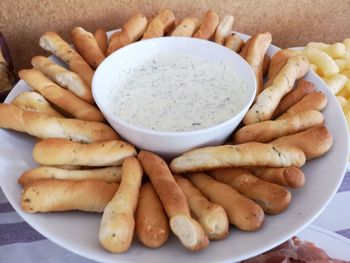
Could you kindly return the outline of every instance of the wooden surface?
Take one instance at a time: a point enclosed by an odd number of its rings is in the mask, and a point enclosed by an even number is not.
[[[30,67],[30,60],[34,55],[47,54],[38,46],[38,40],[41,34],[49,30],[56,31],[71,43],[68,32],[72,27],[78,25],[92,31],[101,26],[107,30],[118,28],[133,14],[137,11],[141,11],[149,17],[153,16],[159,9],[169,8],[175,13],[176,17],[180,19],[187,15],[201,16],[206,9],[213,9],[222,17],[226,14],[231,14],[235,16],[234,30],[249,34],[253,34],[260,31],[271,31],[273,38],[273,43],[281,47],[305,45],[309,41],[321,41],[330,42],[341,41],[345,38],[350,36],[350,0],[264,0],[184,0],[103,0],[99,1],[95,0],[23,0],[19,1],[7,0],[0,0],[0,30],[6,37],[16,68]]]

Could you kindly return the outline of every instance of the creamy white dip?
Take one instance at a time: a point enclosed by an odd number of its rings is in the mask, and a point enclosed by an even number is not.
[[[135,65],[130,68],[116,72],[115,81],[110,88],[110,94],[111,98],[109,107],[114,115],[127,123],[157,131],[183,132],[196,130],[214,126],[227,120],[240,111],[248,99],[248,85],[236,73],[233,69],[233,62],[229,60],[218,63],[209,62],[205,59],[178,53],[161,53],[156,56],[144,60],[142,64]]]

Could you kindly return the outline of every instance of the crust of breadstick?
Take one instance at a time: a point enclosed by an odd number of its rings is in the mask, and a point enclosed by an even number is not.
[[[301,100],[304,97],[308,94],[314,92],[315,90],[315,85],[307,80],[301,79],[296,83],[296,86],[287,94],[283,97],[274,112],[273,117],[274,118],[278,117],[279,116],[285,112],[291,107]]]
[[[315,127],[302,132],[297,133],[292,135],[281,137],[269,143],[278,147],[297,147],[301,149],[304,153],[307,160],[311,159],[316,158],[323,155],[331,149],[333,143],[333,139],[331,134],[326,127]]]
[[[247,51],[251,38],[249,39],[245,42],[243,43],[241,49],[239,53],[240,56],[245,59],[247,52]]]
[[[254,142],[244,143],[246,144],[234,145],[227,145],[206,147],[193,150],[187,152],[172,160],[170,166],[172,172],[177,173],[192,172],[209,170],[223,168],[250,166],[262,166],[277,167],[302,166],[305,162],[305,155],[300,149],[293,147],[272,147],[272,145]]]
[[[67,89],[86,102],[93,103],[94,101],[90,87],[87,85],[79,75],[60,66],[54,63],[47,58],[42,56],[37,56],[32,58],[31,63],[35,69],[40,71],[50,79],[60,86]]]
[[[151,183],[147,182],[141,186],[138,205],[136,212],[135,218],[136,222],[136,229],[135,227],[136,234],[140,242],[147,247],[152,248],[157,248],[163,245],[168,239],[170,230],[169,227],[169,222],[168,218],[158,197]]]
[[[52,53],[59,58],[65,62],[73,72],[77,73],[84,81],[90,88],[94,72],[86,61],[66,42],[55,32],[46,32],[40,37],[39,44],[42,48]]]
[[[165,161],[155,154],[146,151],[142,151],[137,155],[145,172],[148,176],[170,220],[170,229],[180,240],[185,247],[191,250],[200,250],[206,248],[209,242],[208,238],[198,222],[191,218],[190,214],[190,210],[185,196],[181,189],[176,182]]]
[[[122,27],[121,31],[119,31],[113,34],[110,38],[107,51],[106,52],[108,55],[122,47],[132,43],[136,41],[141,38],[145,31],[147,27],[147,19],[143,14],[139,13],[138,13],[134,15],[122,26]]]
[[[43,180],[35,181],[25,186],[22,194],[21,205],[23,210],[30,213],[41,212],[53,212],[74,210],[78,210],[90,212],[96,212],[101,213],[110,200],[111,200],[118,188],[119,184],[115,183],[110,183],[99,180],[88,180],[78,181],[66,180],[44,179]]]
[[[243,47],[244,42],[237,34],[233,33],[233,34],[227,36],[225,40],[225,47],[226,47],[237,53],[239,53],[240,52],[242,47]]]
[[[216,29],[215,34],[214,41],[219,44],[223,45],[227,36],[230,34],[234,21],[234,17],[230,15],[226,15],[219,24]]]
[[[171,34],[171,36],[175,36],[190,37],[197,31],[200,26],[200,21],[198,18],[194,17],[188,17],[184,19],[176,26],[176,27]]]
[[[234,133],[233,140],[235,144],[239,144],[249,142],[268,142],[280,137],[296,133],[313,127],[320,126],[324,124],[324,118],[322,114],[318,111],[314,110],[309,110],[291,115],[286,118],[278,120],[273,120],[265,121],[257,123],[250,124],[241,128]]]
[[[247,198],[242,195],[237,191],[230,186],[226,184],[220,182],[203,173],[195,173],[193,174],[189,174],[188,177],[193,184],[210,200],[215,203],[223,207],[228,217],[230,223],[234,225],[238,228],[242,230],[249,231],[253,231],[259,229],[263,223],[264,219],[264,213],[260,206],[251,200]]]
[[[21,132],[25,132],[33,136],[44,139],[51,138],[60,138],[75,141],[89,143],[117,139],[119,138],[116,132],[109,126],[103,123],[84,121],[75,119],[61,118],[53,117],[43,113],[24,111],[18,107],[10,104],[0,104],[0,127],[15,130]]]
[[[289,108],[284,114],[280,115],[277,119],[284,119],[292,115],[294,115],[300,112],[301,112],[309,110],[313,110],[322,111],[326,106],[328,102],[327,96],[326,96],[321,92],[311,92],[303,97],[301,100]]]
[[[303,172],[300,168],[294,167],[279,168],[261,167],[249,167],[248,169],[256,176],[265,181],[288,187],[295,189],[299,188],[303,186],[305,182],[305,176]]]
[[[84,144],[63,139],[44,139],[35,144],[33,151],[33,157],[39,164],[48,166],[55,165],[72,165],[95,166],[116,166],[121,165],[126,158],[136,155],[136,150],[132,145],[120,140],[116,140],[94,143],[88,144]]]
[[[93,34],[92,33],[87,31],[81,27],[75,27],[69,32],[75,47],[79,53],[88,63],[92,68],[96,69],[101,63],[105,58],[105,57],[100,48]]]
[[[219,24],[219,17],[214,10],[208,10],[204,15],[201,21],[201,25],[198,30],[193,36],[193,37],[197,38],[204,39],[208,40],[209,39],[214,35],[215,31]]]
[[[227,216],[225,210],[220,206],[216,204],[209,201],[189,180],[181,176],[176,175],[175,178],[178,185],[179,185],[186,197],[192,214],[195,216],[208,236],[210,240],[220,240],[226,238],[228,234],[229,229],[229,224]]]
[[[102,180],[108,182],[120,183],[121,173],[121,167],[108,167],[95,169],[83,170],[71,170],[58,168],[54,167],[43,166],[41,167],[35,168],[24,172],[18,180],[18,183],[24,186],[34,181],[45,179],[73,180],[75,181],[82,180]]]
[[[267,75],[269,67],[270,67],[271,59],[269,55],[267,54],[265,54],[263,62],[262,70],[263,74],[263,78],[265,78],[266,74]]]
[[[107,35],[105,30],[101,28],[98,28],[94,33],[94,37],[96,41],[98,46],[100,49],[102,53],[102,54],[106,54],[106,53],[108,46],[108,40]]]
[[[118,190],[112,199],[107,205],[104,210],[99,231],[99,239],[102,246],[109,251],[113,253],[122,253],[128,250],[131,244],[135,227],[135,222],[134,213],[135,213],[139,197],[139,193],[142,181],[143,171],[139,162],[135,157],[130,157],[123,161],[121,182]]]
[[[244,124],[249,124],[263,121],[271,119],[274,112],[283,96],[287,94],[293,87],[296,80],[304,76],[308,71],[309,67],[309,63],[306,57],[302,56],[296,56],[289,58],[286,64],[274,79],[271,85],[265,88],[258,96],[255,103],[253,105],[248,111],[243,120]]]
[[[41,95],[39,93],[31,91],[26,91],[21,93],[15,97],[11,104],[16,106],[20,108],[25,111],[30,111],[42,113],[46,114],[46,115],[55,117],[64,118],[64,116],[52,108],[48,101]]]
[[[27,84],[37,91],[49,101],[54,104],[59,108],[70,114],[78,119],[90,121],[104,121],[104,117],[98,108],[84,101],[75,95],[71,92],[62,88],[53,82],[42,73],[40,71],[33,69],[23,70],[19,71],[20,78],[24,80]]]
[[[256,202],[263,209],[265,213],[270,214],[276,214],[280,213],[285,210],[288,206],[291,199],[291,195],[289,191],[285,188],[279,185],[263,181],[249,172],[248,170],[240,168],[229,168],[231,169],[212,170],[209,174],[215,179],[221,182],[229,185],[239,192],[239,193]]]
[[[272,40],[272,36],[268,31],[263,33],[259,33],[251,38],[246,48],[246,53],[244,58],[251,67],[255,75],[257,82],[257,88],[256,97],[262,92],[263,88],[263,63],[265,55],[270,45]]]
[[[167,9],[158,13],[150,22],[145,32],[144,33],[142,38],[143,40],[152,38],[161,37],[165,35],[171,29],[174,24],[175,20],[175,18],[174,13]]]

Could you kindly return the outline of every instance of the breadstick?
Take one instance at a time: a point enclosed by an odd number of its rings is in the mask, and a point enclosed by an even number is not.
[[[65,117],[51,107],[49,103],[43,96],[36,92],[30,92],[26,91],[21,93],[15,97],[11,104],[16,106],[20,108],[25,111],[31,111],[36,112],[43,113],[50,116],[63,118]]]
[[[98,45],[96,39],[95,39],[93,34],[87,31],[81,27],[75,27],[69,32],[75,47],[79,53],[88,63],[92,68],[96,69],[105,58],[105,57]]]
[[[264,89],[258,96],[256,101],[253,105],[248,111],[243,120],[244,124],[249,124],[253,123],[271,119],[272,115],[279,103],[283,96],[289,92],[293,87],[296,80],[302,77],[307,73],[309,68],[309,64],[307,58],[303,56],[296,56],[289,58],[286,64],[274,79],[271,85]]]
[[[83,144],[62,139],[46,139],[40,141],[34,145],[33,154],[35,161],[42,165],[72,165],[95,166],[114,166],[121,165],[124,160],[128,157],[135,156],[136,152],[135,148],[131,145],[123,141],[116,140],[87,144]]]
[[[44,75],[40,71],[33,69],[23,70],[19,71],[20,78],[24,80],[27,84],[37,91],[52,103],[61,109],[70,114],[78,119],[90,121],[104,121],[104,117],[98,108],[82,100],[69,91],[62,88],[53,82]]]
[[[122,253],[128,250],[132,241],[135,225],[134,213],[135,213],[139,197],[139,192],[141,185],[143,173],[142,167],[137,159],[131,156],[123,161],[121,182],[118,190],[112,199],[107,205],[104,210],[99,231],[99,239],[102,246],[109,251],[113,253]]]
[[[21,132],[25,132],[33,136],[44,139],[49,138],[59,138],[88,143],[95,142],[117,139],[119,138],[115,131],[110,127],[105,124],[98,122],[92,122],[73,119],[53,117],[43,113],[25,111],[11,104],[0,104],[0,127],[15,130]]]
[[[168,215],[170,222],[170,229],[180,240],[185,247],[191,250],[198,250],[206,248],[209,243],[208,239],[199,223],[190,216],[190,210],[185,196],[180,187],[176,184],[175,180],[168,167],[165,161],[158,156],[150,152],[142,151],[137,155],[145,172],[148,176],[156,192],[159,197],[167,215]]]
[[[257,88],[256,97],[260,94],[263,89],[263,63],[265,55],[271,43],[272,39],[271,34],[268,32],[263,32],[265,33],[260,33],[252,37],[247,45],[245,59],[247,62],[251,67],[255,75],[257,82]]]
[[[229,185],[239,192],[239,193],[256,202],[263,209],[265,213],[270,214],[276,214],[280,213],[285,210],[288,206],[291,199],[291,195],[289,191],[285,188],[276,184],[271,183],[263,181],[251,174],[248,170],[240,168],[229,168],[231,169],[212,170],[209,174],[215,179],[221,182]]]
[[[312,83],[306,80],[302,79],[299,79],[295,87],[287,94],[283,97],[275,110],[273,114],[273,118],[275,118],[287,111],[287,110],[298,102],[304,97],[308,94],[314,92],[315,90],[315,85]]]
[[[228,185],[222,183],[215,180],[209,176],[203,173],[195,173],[193,174],[189,174],[188,177],[193,184],[211,201],[223,207],[228,217],[229,222],[234,225],[238,228],[242,230],[248,231],[252,231],[256,230],[260,228],[264,220],[264,213],[260,206],[259,207],[256,203],[240,194],[234,189]]]
[[[239,144],[249,142],[268,142],[280,137],[292,134],[314,127],[318,126],[323,125],[324,121],[323,115],[318,111],[313,110],[309,110],[291,115],[283,119],[279,120],[272,120],[255,123],[247,125],[238,130],[234,133],[233,140],[235,144]]]
[[[300,149],[293,147],[273,147],[272,145],[254,142],[237,145],[227,145],[206,147],[193,150],[187,152],[172,160],[170,166],[173,173],[181,173],[201,171],[223,168],[249,166],[259,166],[282,167],[296,166],[299,167],[305,163],[305,157],[303,153]]]
[[[243,44],[241,48],[241,50],[239,54],[241,57],[245,59],[245,58],[247,54],[247,49],[249,45],[251,38],[249,39],[244,43]]]
[[[60,66],[54,63],[47,58],[42,56],[37,56],[31,59],[31,63],[35,69],[40,71],[50,79],[60,86],[67,89],[86,102],[93,103],[94,101],[90,87],[87,85],[79,75]]]
[[[223,45],[226,38],[230,33],[231,32],[234,21],[234,17],[230,15],[226,15],[219,24],[216,29],[214,39],[216,43]]]
[[[269,66],[270,68],[271,59],[269,55],[267,54],[265,54],[263,62],[262,70],[263,74],[263,78],[268,74]]]
[[[237,34],[233,33],[233,34],[227,36],[225,40],[225,47],[226,47],[237,53],[239,53],[240,52],[242,47],[244,43],[243,41]]]
[[[41,36],[39,41],[39,45],[44,49],[52,53],[66,63],[72,71],[78,74],[90,88],[91,86],[92,79],[94,72],[86,61],[67,43],[55,32],[47,32]]]
[[[109,41],[107,52],[107,56],[108,55],[122,47],[132,43],[136,41],[141,38],[145,31],[147,27],[147,19],[143,14],[139,13],[138,13],[134,15],[122,26],[122,30],[115,33],[111,36],[111,37]]]
[[[76,210],[101,213],[110,200],[111,200],[118,188],[119,184],[115,183],[109,183],[99,180],[88,180],[78,181],[66,180],[44,179],[42,180],[36,181],[26,185],[22,193],[21,205],[23,210],[30,213],[41,212],[50,212]]]
[[[98,28],[94,33],[94,37],[100,49],[103,54],[107,54],[106,53],[108,46],[108,42],[107,35],[105,30],[101,28]]]
[[[157,248],[161,246],[168,240],[169,234],[169,221],[167,217],[160,201],[151,183],[147,182],[148,183],[143,184],[140,190],[139,200],[135,218],[136,222],[136,229],[135,227],[136,234],[140,242],[147,247],[152,248]]]
[[[280,115],[277,119],[283,119],[287,118],[287,117],[298,113],[301,112],[309,110],[314,110],[321,111],[326,107],[328,100],[326,96],[321,92],[311,92],[303,97],[301,100],[294,105],[289,108],[284,114]]]
[[[294,167],[279,168],[261,167],[249,167],[248,170],[250,170],[254,175],[263,180],[269,182],[288,187],[295,189],[299,188],[303,186],[305,182],[305,177],[303,172],[300,168]]]
[[[324,154],[329,151],[333,143],[332,135],[330,133],[325,127],[315,127],[302,132],[297,133],[292,135],[281,137],[269,143],[277,147],[297,147],[301,149],[304,153],[307,160],[315,158],[320,156]]]
[[[198,30],[193,36],[193,37],[197,38],[204,39],[208,40],[209,39],[214,35],[215,31],[219,24],[219,17],[214,10],[208,10],[204,15],[201,22],[201,25]]]
[[[220,206],[211,202],[187,179],[181,176],[176,175],[175,178],[178,185],[179,185],[186,197],[192,214],[196,217],[201,225],[208,236],[210,240],[220,240],[225,238],[228,234],[229,228],[228,230],[229,224],[228,219],[225,210]]]
[[[155,16],[150,22],[146,30],[143,35],[143,40],[152,38],[161,37],[165,35],[172,27],[175,21],[175,17],[174,15],[170,10],[166,9],[166,10],[162,11]]]
[[[182,23],[179,23],[171,34],[171,36],[175,36],[190,37],[197,31],[200,25],[200,21],[198,18],[194,17],[187,17],[180,22]]]
[[[52,167],[43,166],[41,167],[35,168],[24,172],[18,180],[18,183],[24,186],[34,181],[45,179],[73,180],[75,181],[84,180],[102,180],[108,182],[112,182],[119,183],[121,176],[121,171],[120,167],[109,167],[96,169],[84,170],[71,170]]]

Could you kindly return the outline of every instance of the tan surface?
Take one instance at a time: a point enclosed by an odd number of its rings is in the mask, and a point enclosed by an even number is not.
[[[67,32],[75,26],[81,26],[92,32],[100,26],[108,30],[120,27],[129,17],[137,11],[144,12],[148,17],[154,15],[159,9],[170,8],[178,19],[186,15],[200,16],[204,11],[211,8],[219,13],[221,20],[225,14],[231,14],[235,16],[234,30],[251,34],[264,31],[271,31],[273,38],[273,43],[282,47],[302,45],[312,40],[317,41],[332,42],[342,40],[346,37],[350,37],[350,30],[348,18],[350,11],[350,0],[296,0],[292,1],[284,0],[267,0],[263,1],[255,0],[179,0],[175,1],[169,0],[105,0],[101,1],[93,0],[83,0],[79,1],[67,0],[45,0],[39,1],[23,0],[19,1],[4,0],[0,2],[0,29],[6,37],[17,68],[29,67],[31,57],[40,54],[47,54],[38,46],[39,36],[47,30],[55,30],[65,39],[71,41]]]

